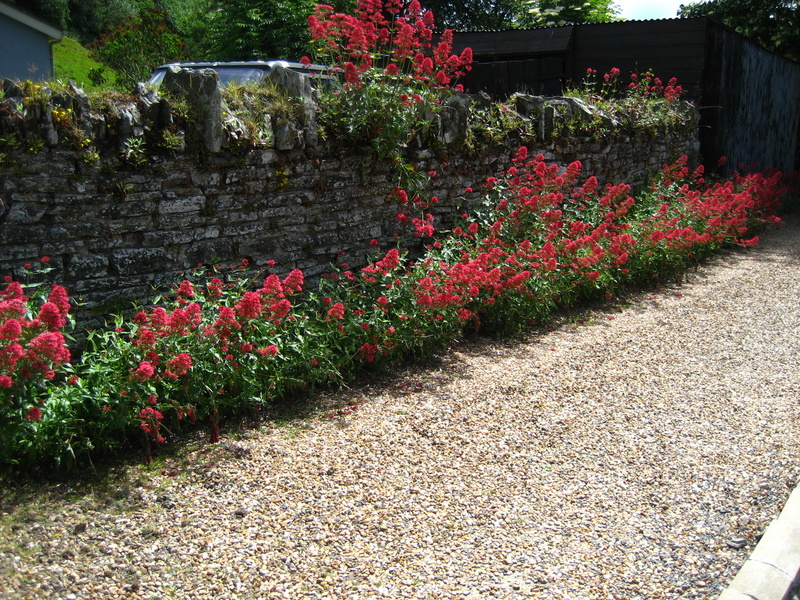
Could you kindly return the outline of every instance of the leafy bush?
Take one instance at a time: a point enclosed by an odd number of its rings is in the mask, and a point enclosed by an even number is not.
[[[641,74],[632,73],[626,86],[620,81],[621,71],[615,67],[598,80],[597,71],[590,68],[580,86],[569,88],[564,92],[564,96],[575,97],[595,106],[600,110],[629,128],[649,131],[654,134],[679,128],[691,120],[688,103],[680,100],[684,91],[675,78],[670,79],[666,84],[651,72],[647,71]]]
[[[163,63],[184,60],[187,56],[184,42],[170,24],[165,11],[153,8],[149,8],[137,17],[129,19],[102,36],[89,47],[99,60],[117,71],[117,84],[123,87],[132,88],[136,82],[147,81],[157,66]]]
[[[206,33],[210,47],[203,50],[214,60],[285,59],[295,61],[308,50],[309,45],[305,30],[308,16],[312,11],[314,4],[313,0],[274,0],[268,3],[251,0],[228,0],[224,2],[216,2],[214,8],[207,13],[207,22]]]
[[[344,87],[323,93],[321,122],[328,131],[341,139],[370,144],[380,158],[391,158],[402,164],[402,153],[411,140],[426,133],[450,84],[471,68],[472,54],[468,48],[460,56],[451,54],[452,32],[445,29],[434,48],[433,39],[434,17],[432,12],[423,10],[417,0],[413,0],[406,7],[398,0],[359,0],[356,16],[333,12],[330,6],[318,5],[309,19],[309,28],[313,42],[315,62],[339,68],[344,77]]]
[[[563,168],[530,156],[523,146],[507,171],[487,180],[483,208],[463,215],[454,230],[436,235],[426,201],[395,189],[402,208],[397,220],[410,224],[412,235],[429,240],[426,255],[412,262],[392,248],[359,272],[335,271],[312,293],[303,293],[304,277],[299,269],[279,278],[271,261],[254,278],[248,265],[226,274],[214,269],[193,272],[167,296],[128,320],[117,316],[113,328],[89,334],[90,345],[79,363],[72,365],[62,343],[68,308],[64,289],[54,285],[46,297],[43,286],[7,280],[0,297],[0,462],[7,469],[58,466],[63,469],[138,444],[148,452],[200,421],[210,426],[210,441],[217,441],[219,419],[229,414],[259,410],[279,398],[347,381],[366,369],[384,368],[411,357],[428,354],[456,340],[466,329],[505,334],[545,321],[555,310],[586,299],[610,296],[629,285],[679,275],[687,266],[726,245],[755,245],[757,238],[747,238],[751,229],[777,219],[770,214],[786,191],[779,174],[737,176],[727,182],[705,182],[700,169],[690,172],[685,159],[667,167],[642,196],[633,199],[626,184],[600,188],[593,176],[578,186],[582,166],[577,162]]]

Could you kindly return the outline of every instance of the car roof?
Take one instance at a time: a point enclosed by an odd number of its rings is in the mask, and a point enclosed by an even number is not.
[[[175,66],[183,68],[194,68],[196,69],[205,68],[232,67],[237,68],[267,68],[271,69],[277,66],[282,66],[285,68],[315,70],[330,70],[330,67],[314,64],[305,64],[298,62],[294,62],[283,60],[250,60],[246,61],[209,61],[187,62],[177,62],[162,64],[157,69],[166,69],[171,66]]]
[[[220,83],[224,86],[232,82],[259,82],[269,75],[276,67],[280,66],[286,69],[307,74],[313,79],[329,79],[329,75],[334,69],[322,65],[293,62],[282,60],[250,60],[248,61],[213,61],[191,62],[178,62],[163,64],[156,68],[149,81],[150,85],[159,86],[163,80],[167,70],[171,67],[176,67],[190,69],[211,69],[216,71],[220,77]]]

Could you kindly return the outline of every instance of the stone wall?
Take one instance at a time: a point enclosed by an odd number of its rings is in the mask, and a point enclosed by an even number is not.
[[[150,99],[119,107],[116,120],[90,113],[80,96],[70,105],[90,146],[66,148],[62,131],[60,141],[47,136],[47,128],[59,132],[48,119],[52,108],[49,104],[40,115],[45,146],[26,152],[26,140],[0,164],[0,275],[15,275],[23,265],[47,257],[71,295],[83,297],[82,315],[88,326],[117,300],[149,300],[155,292],[176,282],[182,272],[202,263],[238,264],[244,259],[257,266],[274,259],[273,272],[284,273],[300,267],[311,280],[326,271],[332,263],[363,265],[374,238],[382,249],[416,242],[395,218],[400,208],[390,194],[395,184],[395,168],[387,161],[376,160],[368,148],[351,148],[323,142],[297,124],[292,143],[278,148],[274,140],[246,150],[223,146],[214,152],[181,145],[169,152],[139,154],[137,161],[123,160],[132,139],[147,138],[165,113],[150,91]],[[564,164],[581,159],[586,177],[595,174],[601,181],[643,183],[646,175],[683,153],[694,154],[697,149],[695,128],[656,136],[612,128],[606,133],[589,137],[563,136],[528,145],[533,154],[542,153],[550,160]],[[507,167],[520,142],[515,139],[469,152],[458,142],[443,144],[441,139],[430,148],[409,149],[408,160],[421,173],[436,172],[425,184],[427,194],[440,199],[432,209],[437,225],[445,226],[454,212],[475,201],[486,178]],[[170,139],[182,139],[180,130]],[[273,132],[281,125],[273,120]]]

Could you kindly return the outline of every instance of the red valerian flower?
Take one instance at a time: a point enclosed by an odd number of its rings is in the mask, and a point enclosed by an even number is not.
[[[64,337],[61,333],[55,332],[44,332],[35,337],[29,342],[27,355],[33,363],[38,363],[44,359],[46,359],[52,363],[55,368],[70,361],[70,353],[66,346],[66,342]]]
[[[176,291],[177,295],[184,298],[193,298],[195,294],[194,291],[194,287],[191,282],[187,280],[183,280],[180,284]]]
[[[224,306],[219,308],[219,315],[212,329],[207,333],[211,334],[215,334],[221,339],[225,340],[232,334],[232,330],[241,328],[241,324],[236,321],[236,314],[233,308],[226,306]]]
[[[153,328],[159,329],[167,326],[169,319],[166,310],[162,307],[156,307],[152,312],[149,318],[151,323],[155,327]]]
[[[292,307],[290,302],[286,299],[282,299],[272,303],[269,308],[271,314],[270,317],[273,321],[281,319],[288,315]]]
[[[70,310],[70,303],[66,288],[56,284],[51,287],[51,291],[48,297],[48,302],[51,302],[58,306],[59,310],[62,315],[67,315]]]
[[[42,305],[38,317],[47,327],[50,332],[59,331],[66,323],[66,318],[61,313],[58,306],[51,302],[47,302]]]
[[[2,297],[7,300],[20,300],[23,302],[28,301],[21,284],[16,281],[10,281],[7,285],[5,289],[2,293]]]
[[[256,351],[262,356],[273,356],[271,357],[277,356],[278,352],[277,346],[273,344],[260,349]]]
[[[344,78],[346,83],[355,86],[359,86],[359,79],[357,71],[354,63],[347,61],[344,66],[345,68]]]
[[[380,349],[375,345],[366,343],[359,348],[358,353],[367,363],[373,363]]]
[[[0,326],[0,340],[18,341],[22,333],[22,328],[19,321],[17,319],[11,318],[1,325]]]
[[[223,281],[218,278],[214,278],[208,283],[207,287],[209,296],[214,297],[218,297],[222,296],[224,285]]]
[[[260,293],[255,292],[245,292],[242,298],[235,306],[235,310],[238,316],[247,319],[254,319],[258,317],[262,309]]]
[[[304,277],[303,272],[299,269],[295,269],[283,280],[283,287],[286,292],[290,294],[302,291],[304,283]]]
[[[25,356],[25,350],[18,342],[13,342],[4,347],[0,347],[0,367],[2,367],[8,372],[13,372],[19,360]]]
[[[168,361],[167,364],[169,370],[177,376],[185,375],[192,367],[192,357],[187,353],[181,353]]]
[[[159,411],[149,406],[142,409],[139,414],[140,418],[146,419],[140,422],[140,427],[148,436],[150,438],[159,443],[163,443],[166,441],[164,437],[160,435],[159,430],[163,414]]]
[[[259,290],[260,293],[278,298],[283,298],[284,296],[283,286],[278,276],[274,274],[270,274],[265,280],[263,285]]]
[[[137,347],[143,349],[150,349],[154,348],[157,340],[155,334],[151,329],[143,328],[137,331],[136,338],[132,340],[132,344]]]
[[[136,369],[131,371],[131,379],[135,381],[143,381],[148,379],[154,376],[155,372],[154,366],[151,362],[147,361],[141,361],[139,365]]]
[[[377,262],[375,266],[384,276],[398,267],[400,259],[399,252],[396,248],[391,248],[384,257],[384,258]]]
[[[331,307],[327,313],[329,317],[340,320],[344,318],[345,308],[341,302],[337,302]]]

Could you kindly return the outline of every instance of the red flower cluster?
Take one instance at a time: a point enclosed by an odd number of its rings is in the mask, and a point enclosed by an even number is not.
[[[66,290],[61,286],[53,284],[46,299],[40,296],[40,300],[29,300],[22,284],[8,278],[4,289],[0,290],[0,390],[10,389],[16,385],[35,381],[40,378],[53,379],[58,369],[71,359],[62,330],[67,323],[67,316],[70,310],[70,303]],[[41,305],[37,311],[34,307],[39,301]]]
[[[160,428],[163,414],[159,411],[149,406],[142,409],[139,413],[139,417],[143,419],[140,423],[141,430],[145,432],[148,440],[152,439],[159,443],[163,443],[167,440],[160,434]]]
[[[473,60],[471,49],[465,49],[460,56],[452,54],[452,31],[445,29],[435,47],[433,43],[434,17],[432,11],[423,11],[418,0],[413,0],[406,6],[398,0],[359,0],[355,16],[335,12],[332,6],[320,4],[309,18],[309,31],[316,46],[319,61],[327,64],[342,65],[346,83],[354,87],[360,86],[360,75],[368,70],[377,69],[389,78],[400,76],[434,87],[448,86],[453,80],[464,75],[471,67]]]
[[[664,99],[668,102],[673,102],[679,99],[684,91],[681,85],[677,85],[677,78],[671,78],[665,86],[661,79],[650,72],[646,72],[640,76],[636,74],[631,74],[631,80],[628,86],[629,90],[647,96]]]

